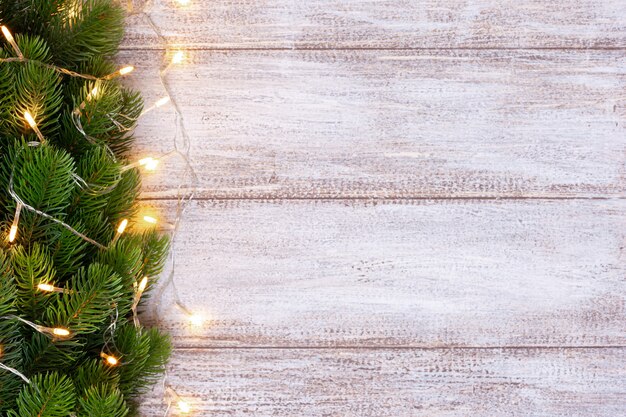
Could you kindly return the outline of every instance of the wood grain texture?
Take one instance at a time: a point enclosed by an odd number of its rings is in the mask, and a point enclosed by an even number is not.
[[[177,7],[174,0],[155,0],[150,13],[170,44],[199,48],[466,48],[585,48],[626,47],[626,9],[622,0],[585,0],[548,2],[541,0],[383,0],[231,0],[191,1],[187,7]],[[159,46],[156,38],[142,16],[129,19],[129,31],[124,45],[128,48],[142,48]]]
[[[539,200],[499,201],[406,201],[367,202],[346,200],[306,201],[258,201],[194,202],[180,230],[181,239],[177,252],[177,286],[182,300],[208,318],[203,328],[188,327],[185,316],[172,307],[171,291],[166,291],[160,309],[161,327],[170,333],[177,347],[269,346],[274,347],[410,346],[415,347],[462,346],[589,346],[626,345],[626,249],[626,200],[543,201]]]
[[[424,197],[594,197],[626,195],[626,62],[623,52],[613,51],[403,51],[325,51],[317,52],[245,51],[230,52],[196,51],[185,66],[174,68],[167,78],[184,111],[192,141],[193,156],[200,179],[199,198],[401,198]],[[169,151],[174,134],[171,109],[164,107],[147,115],[138,128],[138,155]],[[143,92],[149,104],[163,95],[156,76],[162,53],[142,51],[122,54],[120,61],[134,63],[139,69],[129,83]],[[165,163],[162,175],[146,179],[145,197],[171,198],[179,182],[181,164]]]
[[[441,417],[492,416],[507,417],[613,417],[626,415],[626,371],[623,365],[626,358],[625,349],[506,349],[484,350],[463,349],[423,350],[391,350],[343,349],[322,350],[266,349],[227,349],[175,351],[170,369],[170,381],[192,406],[198,416],[310,416],[405,417],[418,416]],[[162,416],[164,410],[160,400],[160,388],[144,401],[142,409],[146,416]]]

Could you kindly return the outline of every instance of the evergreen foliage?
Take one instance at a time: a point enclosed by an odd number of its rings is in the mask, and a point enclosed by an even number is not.
[[[132,140],[132,129],[144,106],[139,94],[122,86],[117,79],[103,80],[116,69],[112,61],[123,35],[123,10],[111,0],[0,0],[0,25],[8,26],[25,58],[19,61],[9,42],[0,41],[0,363],[24,373],[30,383],[0,368],[0,415],[26,417],[104,416],[121,417],[136,415],[135,399],[162,373],[170,351],[169,338],[158,331],[133,324],[131,309],[138,281],[149,275],[148,293],[162,270],[170,241],[153,229],[134,232],[132,226],[113,244],[118,222],[135,214],[140,182],[138,169],[123,169]],[[61,221],[106,247],[100,249],[46,216],[23,208],[16,239],[9,243],[8,236],[17,205],[11,190],[29,206]],[[24,119],[24,111],[32,113],[46,141],[38,146],[30,146],[39,138]],[[70,329],[70,337],[56,337],[38,331],[26,321],[38,326]],[[92,80],[61,73],[55,66],[102,79]],[[61,292],[44,292],[37,285],[46,283],[65,290]],[[102,352],[120,359],[114,367],[101,358]],[[97,86],[97,95],[89,95]]]

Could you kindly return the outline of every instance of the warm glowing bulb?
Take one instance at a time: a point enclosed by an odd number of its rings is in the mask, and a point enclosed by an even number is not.
[[[1,29],[3,34],[7,40],[7,41],[11,43],[14,42],[14,39],[11,33],[6,26],[2,26]]]
[[[190,315],[189,316],[189,320],[192,325],[196,326],[200,326],[202,325],[204,320],[203,319],[200,315],[194,313]]]
[[[125,230],[128,224],[128,220],[127,219],[123,219],[119,225],[117,229],[117,233],[120,234],[124,233]]]
[[[52,331],[53,334],[57,336],[65,337],[70,335],[70,331],[64,328],[53,328]]]
[[[184,51],[178,51],[173,55],[172,59],[172,63],[175,64],[181,64],[183,61],[185,57],[185,55]]]
[[[160,99],[155,103],[155,107],[160,107],[166,104],[170,101],[170,97],[168,96]]]
[[[189,4],[190,2],[190,0],[177,0],[177,1],[179,4],[184,6]]]
[[[95,98],[98,92],[98,87],[94,87],[88,95],[87,98],[87,100],[91,100],[91,99]]]
[[[110,365],[114,366],[118,364],[119,363],[118,359],[111,355],[109,355],[103,352],[101,352],[100,356]]]
[[[146,170],[151,171],[152,171],[156,170],[157,166],[158,166],[159,162],[158,160],[151,157],[146,157],[148,158],[141,159],[138,164],[144,166]]]
[[[134,67],[132,66],[127,66],[123,68],[122,67],[119,71],[119,74],[123,76],[124,75],[126,75],[130,73],[134,70]]]
[[[149,216],[144,216],[143,218],[145,222],[152,224],[156,224],[157,223],[157,219],[153,217]]]
[[[36,128],[37,124],[31,113],[29,111],[25,111],[24,113],[24,117],[32,129]]]
[[[138,286],[138,292],[141,293],[145,290],[146,286],[147,286],[148,278],[146,275],[141,281]]]
[[[42,291],[51,292],[55,291],[55,287],[49,284],[39,284],[38,287],[38,289]]]
[[[17,233],[17,225],[12,225],[10,229],[9,238],[9,242],[13,242],[15,240]]]
[[[179,400],[177,404],[179,409],[181,413],[187,413],[191,412],[191,406],[186,402],[182,400]]]

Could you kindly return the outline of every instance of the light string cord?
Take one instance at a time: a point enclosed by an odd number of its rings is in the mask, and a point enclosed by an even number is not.
[[[185,195],[183,191],[183,180],[177,188],[177,201],[176,214],[171,235],[171,243],[169,259],[171,267],[168,276],[161,284],[155,295],[153,305],[153,312],[157,325],[161,325],[161,318],[159,312],[159,308],[162,302],[165,290],[171,286],[175,304],[189,316],[190,310],[185,307],[179,295],[176,285],[176,244],[181,222],[186,211],[193,200],[198,187],[199,179],[191,161],[190,153],[191,149],[191,141],[185,126],[185,119],[177,101],[171,93],[167,74],[172,64],[163,65],[159,71],[159,81],[175,111],[176,119],[176,130],[174,138],[174,145],[175,151],[182,159],[185,165],[184,178],[190,177],[191,185],[189,192]],[[169,44],[152,18],[149,12],[153,0],[147,0],[140,12],[130,14],[143,16],[165,50],[169,50]],[[164,370],[163,382],[164,400],[166,402],[165,417],[169,415],[174,397],[178,397],[175,391],[167,384],[168,376],[167,365]],[[179,399],[179,408],[189,408],[188,404]],[[178,143],[179,133],[182,138],[182,144]]]
[[[92,239],[75,229],[71,226],[63,221],[52,216],[26,203],[14,190],[14,177],[16,166],[14,162],[10,175],[9,182],[9,193],[20,209],[24,208],[60,225],[68,230],[73,234],[103,250],[107,248],[107,247]],[[28,146],[39,146],[39,142],[31,142]],[[24,148],[25,147],[19,147],[18,156]]]

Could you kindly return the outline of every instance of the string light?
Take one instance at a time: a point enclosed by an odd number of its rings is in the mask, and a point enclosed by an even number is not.
[[[56,336],[65,337],[70,336],[71,332],[67,329],[59,327],[52,329],[52,333]]]
[[[147,216],[143,216],[143,220],[147,223],[152,224],[157,224],[157,219],[153,217],[149,216],[145,215]]]
[[[173,54],[172,59],[172,64],[180,64],[184,61],[185,57],[185,52],[181,50],[178,51]]]
[[[128,224],[128,220],[127,219],[123,219],[120,223],[117,228],[116,233],[111,243],[111,246],[115,245],[116,243],[119,239],[126,229]]]
[[[71,293],[74,291],[64,289],[64,288],[57,287],[53,285],[45,283],[41,283],[36,287],[41,291],[46,292],[67,293]]]
[[[190,2],[190,0],[176,0],[180,5],[185,6],[189,4]]]
[[[139,165],[144,167],[147,171],[155,171],[158,166],[159,162],[159,160],[151,157],[147,157],[140,160],[138,162]]]
[[[186,315],[190,323],[194,326],[200,326],[204,323],[204,319],[201,315],[190,310],[186,307],[180,302],[176,300],[175,305],[175,306]]]
[[[103,358],[107,364],[112,365],[110,366],[115,366],[119,364],[119,360],[115,357],[111,355],[109,355],[103,352],[100,353],[101,358]]]
[[[143,294],[147,286],[148,280],[148,276],[144,276],[138,285],[135,282],[136,289],[131,310],[133,314],[133,320],[136,327],[140,325],[137,314],[137,308]]]
[[[166,393],[170,398],[170,402],[175,402],[177,406],[180,413],[185,414],[191,413],[192,409],[191,405],[180,397],[181,396],[169,386],[166,389]]]
[[[24,117],[29,125],[37,135],[41,143],[45,143],[45,139],[43,135],[39,129],[35,120],[31,113],[29,111],[25,111],[24,113]]]
[[[57,288],[52,285],[48,284],[38,284],[38,289],[45,292],[55,292],[56,289]]]
[[[126,75],[131,73],[135,69],[134,66],[129,65],[122,68],[104,77],[105,80],[110,80],[117,77]]]
[[[120,234],[124,233],[125,230],[128,224],[128,220],[127,219],[123,219],[120,223],[117,229],[117,233]]]
[[[14,39],[14,38],[11,33],[7,27],[3,25],[2,27],[1,25],[1,30],[4,36],[7,41],[12,47],[17,55],[20,59],[24,59],[24,57],[20,49]]]
[[[19,220],[21,211],[23,206],[21,202],[17,202],[16,207],[16,209],[13,221],[10,230],[8,239],[10,243],[14,242],[15,239],[17,235],[18,227]]]

